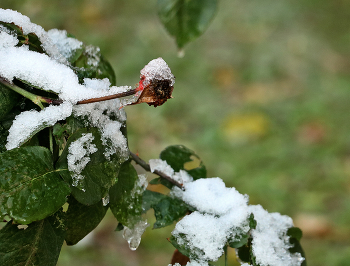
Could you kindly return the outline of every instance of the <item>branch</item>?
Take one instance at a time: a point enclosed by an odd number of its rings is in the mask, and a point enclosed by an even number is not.
[[[77,104],[85,104],[90,103],[104,101],[119,98],[129,96],[134,94],[139,90],[135,89],[133,89],[128,91],[116,94],[102,97],[97,98],[93,98],[81,101],[78,101]]]
[[[183,185],[178,182],[174,180],[169,176],[160,171],[156,170],[152,172],[155,174],[156,174],[162,178],[167,180],[179,188],[183,190],[185,190],[184,189]],[[151,169],[149,164],[148,164],[135,154],[131,152],[130,153],[130,154],[133,160],[143,168],[147,171],[151,172]]]

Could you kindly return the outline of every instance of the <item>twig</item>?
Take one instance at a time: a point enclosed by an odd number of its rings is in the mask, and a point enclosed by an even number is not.
[[[97,98],[93,98],[81,101],[78,101],[77,104],[86,104],[90,103],[104,101],[119,98],[129,96],[134,94],[139,90],[135,89],[133,89],[128,91],[116,94],[102,97]]]
[[[156,170],[152,172],[155,174],[156,174],[162,178],[167,180],[179,188],[183,190],[185,190],[184,189],[183,185],[178,182],[174,180],[170,177],[162,172],[157,170]],[[143,168],[147,171],[151,172],[151,169],[149,164],[148,164],[135,154],[131,152],[130,153],[130,154],[133,160]]]

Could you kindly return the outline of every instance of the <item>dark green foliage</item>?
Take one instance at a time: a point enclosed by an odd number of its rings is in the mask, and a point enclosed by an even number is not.
[[[302,266],[306,266],[307,264],[306,260],[305,253],[300,243],[301,238],[302,236],[302,232],[299,228],[295,227],[291,227],[293,228],[289,228],[287,232],[287,235],[290,236],[289,242],[294,246],[289,249],[289,251],[292,253],[300,253],[305,259],[301,265]]]
[[[160,193],[152,191],[146,190],[143,195],[143,208],[145,212],[151,208],[155,209],[154,210],[154,214],[156,218],[156,221],[153,226],[154,229],[161,228],[169,225],[178,220],[185,215],[188,211],[188,206],[182,201],[178,199],[170,197]]]
[[[90,206],[87,206],[80,203],[71,196],[68,201],[69,205],[68,209],[66,213],[65,223],[66,229],[66,235],[65,240],[68,245],[74,245],[82,239],[89,233],[98,225],[105,215],[108,207],[103,205],[102,201]]]
[[[159,18],[171,36],[175,37],[178,48],[183,48],[188,42],[192,41],[198,37],[204,32],[211,22],[216,12],[217,6],[217,0],[158,0],[157,5]]]
[[[27,224],[33,221],[40,220],[57,211],[66,201],[66,197],[70,192],[69,186],[61,179],[59,173],[53,169],[52,157],[50,151],[43,147],[36,146],[32,147],[23,147],[7,151],[0,155],[0,177],[1,175],[0,190],[1,216],[8,215],[16,222]]]
[[[26,229],[19,229],[15,223],[14,225],[11,221],[7,223],[5,227],[0,230],[0,265],[3,266],[15,266],[13,265],[22,266],[30,265],[41,266],[55,266],[64,240],[65,234],[63,214],[61,210],[51,216],[39,221],[29,224]]]

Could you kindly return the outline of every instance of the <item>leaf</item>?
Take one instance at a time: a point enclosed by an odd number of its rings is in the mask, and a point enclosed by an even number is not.
[[[228,239],[228,245],[232,248],[239,248],[247,244],[250,237],[250,231],[247,233],[245,233],[241,232],[240,234],[236,233],[234,238],[232,239]],[[257,223],[254,217],[253,213],[251,213],[251,214],[248,218],[248,219],[250,230],[256,228]],[[235,227],[236,231],[240,229]]]
[[[54,170],[53,166],[52,157],[50,151],[46,148],[38,146],[23,147],[7,151],[0,155],[0,207],[2,217],[7,214],[16,222],[24,224],[28,224],[34,221],[40,220],[57,211],[66,201],[66,197],[70,192],[69,186],[62,180],[58,172]]]
[[[300,242],[302,236],[302,232],[299,228],[295,227],[288,228],[287,235],[291,237],[290,238],[289,241],[292,246],[289,250],[292,253],[300,253],[303,258],[304,256],[305,260],[302,262],[301,266],[306,266],[307,264],[305,254],[304,250],[303,250],[301,245]]]
[[[156,218],[156,222],[154,223],[153,228],[156,229],[164,227],[169,225],[178,220],[182,217],[188,212],[188,208],[186,204],[180,200],[166,196],[165,198],[161,200],[156,204],[152,206],[154,210],[154,214]]]
[[[110,161],[104,155],[105,146],[102,143],[100,134],[98,128],[81,128],[76,131],[69,137],[65,148],[56,164],[56,169],[61,169],[60,174],[65,181],[70,185],[73,196],[81,203],[87,205],[94,205],[107,195],[109,189],[114,184],[120,168],[120,159],[117,153],[110,156]],[[79,188],[73,185],[73,180],[72,175],[75,173],[68,171],[68,166],[67,157],[69,153],[68,149],[71,143],[83,136],[81,135],[91,133],[94,138],[91,144],[96,145],[97,151],[89,155],[90,160],[80,174],[84,177],[81,181],[81,187]]]
[[[84,47],[82,52],[76,61],[72,62],[73,69],[79,78],[79,82],[82,83],[84,78],[95,78],[99,79],[108,78],[112,86],[116,86],[116,77],[113,69],[109,62],[100,54],[100,48],[89,45]],[[78,55],[74,54],[74,58]]]
[[[194,246],[190,246],[192,245],[187,241],[185,237],[181,237],[181,245],[174,236],[171,236],[168,240],[179,252],[185,256],[189,257],[191,260],[195,260],[205,255],[204,251],[201,250]],[[197,255],[200,254],[199,256]]]
[[[21,266],[29,265],[42,266],[52,266],[56,265],[64,238],[65,232],[62,217],[62,211],[59,211],[46,219],[31,223],[26,229],[19,229],[16,224],[12,224],[11,221],[7,223],[5,227],[0,230],[0,265],[5,266],[14,266],[12,265]]]
[[[102,201],[90,206],[87,206],[80,203],[71,196],[68,201],[69,205],[68,209],[66,213],[66,219],[65,224],[67,229],[66,234],[65,240],[68,245],[74,245],[82,239],[94,229],[95,229],[105,215],[108,208],[107,206],[103,206]]]
[[[179,49],[183,48],[188,42],[192,41],[201,35],[209,25],[214,17],[217,9],[217,0],[158,0],[157,5],[158,15],[162,23],[170,34],[175,37],[177,45]]]
[[[184,170],[196,180],[200,178],[206,178],[207,173],[206,172],[206,168],[203,163],[200,159],[198,155],[195,154],[195,152],[182,145],[172,145],[164,149],[160,154],[160,159],[164,160],[173,168],[175,172],[179,172],[180,170]],[[161,184],[171,189],[174,185],[168,181],[164,179],[160,178],[156,178],[151,181],[150,184]],[[195,161],[193,160],[198,160],[200,164],[196,167],[191,169],[190,170],[186,169],[186,164]]]
[[[137,173],[135,169],[130,162],[131,161],[127,161],[122,164],[118,177],[118,182],[111,188],[109,193],[110,197],[110,208],[112,212],[118,221],[119,222],[124,225],[131,228],[138,222],[140,217],[142,213],[142,195],[143,193],[142,188],[136,186],[139,179]]]
[[[0,122],[6,116],[17,103],[18,101],[18,94],[13,91],[9,89],[4,85],[0,82]]]
[[[143,201],[142,206],[143,212],[145,212],[149,210],[153,206],[159,203],[159,202],[167,197],[166,195],[156,192],[148,190],[145,190],[143,194]]]

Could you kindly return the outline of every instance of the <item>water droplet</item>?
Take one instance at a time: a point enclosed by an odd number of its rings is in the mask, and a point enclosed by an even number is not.
[[[149,225],[147,222],[147,220],[143,221],[140,221],[131,229],[125,226],[124,225],[123,238],[128,241],[129,247],[133,251],[137,249],[141,241],[141,237],[144,232]]]

